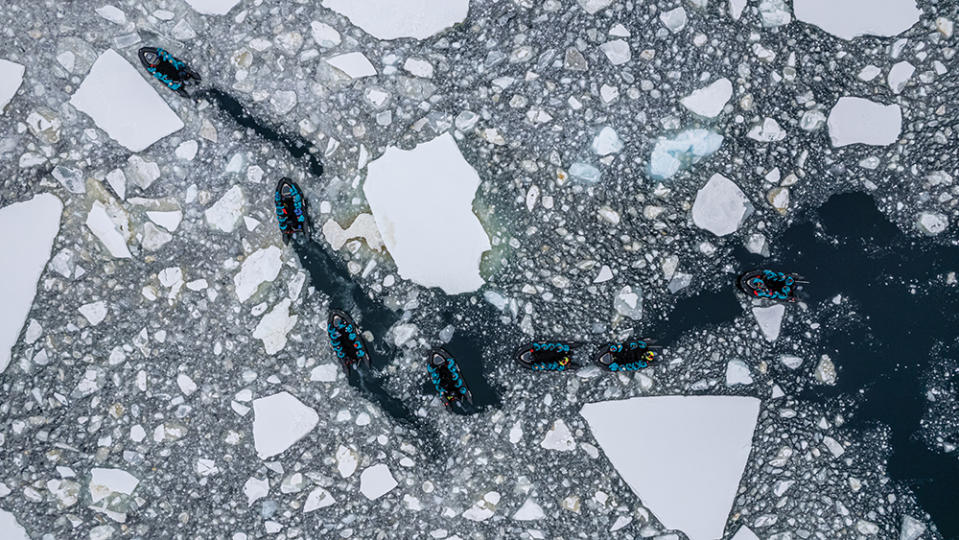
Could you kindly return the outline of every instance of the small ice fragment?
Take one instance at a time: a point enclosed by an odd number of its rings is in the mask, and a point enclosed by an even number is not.
[[[545,435],[543,439],[540,443],[541,447],[548,450],[565,451],[571,451],[576,448],[576,444],[571,432],[565,423],[562,419],[558,419],[553,424],[551,428]]]
[[[25,71],[25,66],[21,64],[9,61],[4,59],[0,59],[0,113],[13,98],[21,85]]]
[[[292,301],[288,298],[283,300],[262,318],[254,330],[253,337],[261,340],[268,355],[276,354],[286,346],[288,333],[296,324],[298,317],[290,315],[289,310]]]
[[[577,162],[570,165],[569,173],[572,177],[587,183],[597,183],[601,177],[600,171],[595,167],[589,164],[581,162]]]
[[[393,490],[398,484],[387,465],[381,463],[372,466],[366,469],[361,473],[360,480],[360,491],[368,500],[375,500]]]
[[[747,137],[760,142],[775,142],[783,140],[786,136],[786,132],[780,126],[776,120],[768,117],[764,119],[763,123],[755,126],[747,133]]]
[[[327,63],[343,73],[350,78],[355,79],[371,76],[375,76],[377,72],[366,56],[359,52],[353,52],[342,54],[326,59]]]
[[[253,400],[254,416],[253,432],[255,448],[260,459],[265,459],[282,453],[310,432],[317,425],[319,418],[315,411],[301,402],[295,397],[287,392],[282,392],[265,397]]]
[[[88,321],[91,326],[96,326],[105,319],[108,311],[106,302],[101,300],[96,302],[85,304],[79,307],[78,310],[84,317]]]
[[[680,6],[668,11],[661,13],[659,17],[662,24],[668,28],[672,33],[676,33],[682,30],[685,26],[687,22],[687,16],[684,8]]]
[[[749,200],[737,185],[730,180],[719,174],[714,174],[703,188],[698,191],[692,209],[692,217],[696,226],[709,231],[718,236],[723,236],[734,233],[748,216],[753,212],[753,207]]]
[[[601,129],[594,139],[591,147],[594,152],[601,156],[617,153],[622,150],[623,144],[615,130],[607,126]]]
[[[830,112],[827,122],[832,145],[838,147],[854,144],[864,144],[878,146],[884,146],[895,143],[898,139],[902,126],[902,115],[900,107],[896,104],[886,105],[862,98],[845,96],[840,98]]]
[[[728,102],[732,95],[733,88],[731,83],[727,78],[722,78],[715,81],[709,85],[693,92],[681,100],[682,105],[695,114],[708,118],[714,118],[722,112],[724,106]]]
[[[780,304],[768,307],[753,307],[752,312],[766,340],[770,342],[775,342],[779,337],[783,317],[785,312],[785,306]]]
[[[233,278],[236,294],[241,303],[247,300],[256,293],[259,287],[264,283],[274,281],[278,275],[282,265],[282,251],[276,246],[271,246],[258,250],[247,257],[243,262],[239,271]]]
[[[185,0],[196,12],[207,15],[225,15],[236,5],[241,1],[239,0]]]
[[[612,65],[620,65],[628,62],[631,58],[631,51],[628,42],[622,39],[617,39],[603,43],[600,47]]]
[[[112,256],[116,258],[133,258],[126,243],[124,236],[118,229],[103,203],[98,200],[94,201],[85,223],[90,230],[97,238]]]
[[[723,141],[723,135],[704,129],[692,129],[680,132],[672,138],[661,137],[657,141],[650,158],[650,176],[655,180],[661,180],[670,178],[683,169],[699,162],[719,149]]]
[[[898,94],[902,92],[911,77],[915,71],[915,67],[910,62],[902,61],[893,65],[888,74],[887,78],[887,82],[894,94]]]
[[[749,369],[744,361],[739,359],[735,359],[728,362],[726,370],[726,386],[747,385],[754,383]]]

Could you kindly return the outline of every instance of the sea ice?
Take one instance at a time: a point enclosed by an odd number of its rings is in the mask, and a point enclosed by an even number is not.
[[[607,126],[602,128],[593,141],[591,147],[594,152],[601,156],[607,155],[621,151],[623,147],[623,144],[615,130]]]
[[[323,0],[323,6],[333,10],[348,18],[352,23],[378,39],[387,40],[410,37],[420,39],[426,39],[465,19],[469,8],[469,0],[405,0],[401,2],[394,0],[364,0],[360,2],[353,0]]]
[[[937,235],[943,232],[948,228],[949,222],[947,217],[939,212],[921,212],[917,220],[917,224],[921,231],[928,235]]]
[[[601,177],[601,173],[596,167],[586,163],[581,162],[577,162],[570,165],[569,173],[572,177],[587,183],[597,183]]]
[[[747,4],[747,0],[729,0],[728,6],[728,10],[731,17],[735,20],[739,20]]]
[[[326,62],[352,79],[356,79],[370,76],[374,76],[378,73],[366,56],[359,52],[351,52],[327,58]]]
[[[30,539],[25,530],[19,523],[14,515],[10,512],[0,509],[0,538],[7,540],[30,540]]]
[[[895,143],[898,139],[902,126],[902,113],[898,104],[886,105],[857,97],[844,96],[840,98],[829,114],[827,123],[833,147],[840,147],[852,144],[862,144],[883,146]]]
[[[594,436],[613,466],[640,499],[666,527],[682,530],[691,540],[712,540],[721,537],[749,455],[760,404],[757,398],[721,396],[661,396],[592,403],[582,406],[581,414],[587,421]]]
[[[734,359],[727,362],[726,375],[726,386],[745,385],[753,384],[753,379],[746,363],[740,359]]]
[[[13,98],[21,85],[25,71],[25,66],[5,59],[0,59],[0,113]]]
[[[288,297],[279,303],[263,317],[255,328],[252,334],[254,338],[262,340],[266,353],[271,356],[286,347],[288,333],[296,324],[298,317],[290,315],[289,310],[292,301]]]
[[[872,35],[882,37],[889,37],[897,35],[907,30],[919,21],[920,12],[914,0],[794,0],[793,7],[796,19],[814,25],[835,36],[848,40],[864,35]]]
[[[698,162],[718,150],[723,141],[723,135],[704,129],[690,129],[679,133],[673,138],[659,137],[650,158],[650,176],[657,181],[670,178],[682,169]]]
[[[786,137],[786,132],[780,126],[776,120],[766,117],[762,123],[755,126],[747,133],[747,137],[760,142],[777,142],[782,140]]]
[[[902,61],[895,64],[891,67],[887,77],[887,83],[894,94],[898,94],[902,92],[909,80],[915,72],[915,67],[910,63],[906,61]]]
[[[628,42],[622,39],[616,39],[603,43],[600,47],[612,65],[620,65],[628,62],[631,58],[631,51]]]
[[[519,521],[524,521],[539,520],[546,517],[544,512],[541,506],[531,499],[527,499],[520,508],[516,511],[512,517],[512,519]]]
[[[703,188],[698,191],[692,209],[692,218],[696,226],[709,231],[718,236],[724,236],[735,232],[743,222],[754,210],[749,200],[735,183],[719,174],[714,174]]]
[[[115,51],[110,48],[100,56],[69,101],[73,106],[86,114],[113,139],[133,152],[139,152],[166,136],[180,130],[184,125],[182,121],[135,68]]]
[[[317,487],[308,494],[303,506],[303,512],[307,513],[336,504],[335,498],[325,489],[321,487]]]
[[[223,232],[232,233],[241,215],[246,202],[245,196],[239,185],[235,185],[229,190],[215,203],[205,211],[204,215],[209,226]]]
[[[563,420],[559,419],[554,422],[551,428],[545,435],[543,439],[540,443],[541,447],[548,450],[565,451],[571,451],[576,449],[576,443],[569,429]]]
[[[732,95],[733,88],[731,83],[727,78],[722,78],[715,81],[709,85],[693,92],[681,100],[681,104],[690,111],[697,115],[708,118],[714,118],[720,114]]]
[[[464,158],[450,134],[446,133],[409,151],[390,146],[382,156],[368,165],[368,173],[363,189],[386,247],[396,264],[400,275],[426,287],[439,287],[449,295],[475,291],[485,282],[478,271],[482,254],[491,248],[489,238],[472,209],[473,198],[480,181],[477,173]]]
[[[270,246],[256,251],[247,257],[243,262],[239,271],[233,278],[236,293],[240,302],[244,302],[256,293],[261,284],[274,281],[278,275],[282,265],[282,252],[277,246]]]
[[[759,540],[759,538],[752,530],[745,526],[741,526],[736,533],[732,538],[732,540]]]
[[[752,308],[752,312],[766,340],[770,342],[774,342],[778,339],[785,310],[785,305],[778,304],[770,307],[756,307]]]
[[[368,500],[375,500],[394,489],[398,484],[392,475],[387,465],[381,463],[372,466],[364,470],[360,476],[360,491]]]
[[[105,301],[101,301],[85,304],[79,307],[78,310],[90,324],[92,326],[96,326],[104,320],[108,312],[108,307]]]
[[[259,457],[265,459],[281,454],[314,429],[320,419],[315,410],[305,405],[288,392],[281,392],[265,397],[253,400],[254,417],[253,432],[255,448]]]
[[[225,15],[236,5],[241,1],[239,0],[186,0],[187,3],[198,13],[209,15]]]
[[[577,2],[588,14],[594,14],[610,6],[614,0],[577,0]]]
[[[171,232],[175,232],[181,221],[183,215],[181,211],[178,210],[174,211],[147,211],[146,214],[149,219],[158,225]]]
[[[0,374],[6,369],[11,357],[11,349],[15,344],[32,306],[39,280],[51,255],[53,243],[59,231],[61,214],[63,206],[60,200],[52,194],[42,193],[27,201],[11,204],[0,209],[0,257],[4,262],[0,266],[0,297],[4,306],[0,310]]]
[[[107,250],[113,258],[133,258],[126,243],[125,237],[111,217],[105,205],[101,201],[97,200],[93,202],[87,217],[85,224]]]

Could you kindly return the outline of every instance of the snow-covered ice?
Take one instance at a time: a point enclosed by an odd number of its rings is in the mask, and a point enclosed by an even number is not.
[[[254,417],[253,430],[254,443],[257,454],[262,460],[281,454],[314,429],[319,421],[317,412],[304,404],[291,394],[286,391],[253,400]]]
[[[696,90],[681,100],[681,104],[690,111],[697,115],[708,118],[714,118],[720,114],[724,107],[731,97],[733,91],[732,84],[727,78],[720,78],[707,86]]]
[[[0,509],[0,538],[7,540],[31,540],[24,529],[19,523],[14,515],[10,512]]]
[[[144,150],[159,140],[183,128],[183,122],[166,103],[139,71],[113,49],[109,49],[99,57],[86,77],[71,98],[70,103],[79,110],[85,113],[112,138],[131,151],[136,152]]]
[[[903,61],[895,64],[891,67],[887,77],[887,83],[894,94],[898,94],[902,92],[909,80],[917,69],[909,62]]]
[[[241,1],[239,0],[185,0],[196,12],[208,15],[225,15],[235,6]]]
[[[592,403],[583,406],[581,412],[602,450],[623,479],[666,527],[682,530],[691,540],[712,540],[721,537],[749,455],[760,404],[757,398],[721,396],[661,396]]]
[[[22,83],[25,67],[21,64],[0,58],[0,113],[2,113],[7,104],[12,100]]]
[[[734,359],[727,362],[726,375],[726,386],[747,385],[754,383],[748,366],[742,359]]]
[[[263,283],[274,281],[278,275],[282,266],[282,251],[276,246],[269,246],[256,251],[244,259],[239,272],[233,278],[236,293],[240,302],[244,302],[254,295]]]
[[[672,138],[660,137],[657,141],[650,158],[650,174],[653,179],[661,180],[670,178],[682,169],[697,163],[718,150],[723,142],[723,136],[715,132],[704,129],[691,129],[679,133]]]
[[[745,219],[753,212],[753,207],[749,200],[738,186],[727,178],[719,174],[714,174],[702,189],[698,190],[692,209],[692,218],[696,226],[709,231],[718,236],[724,236],[736,232]]]
[[[90,324],[92,326],[96,326],[104,320],[108,312],[108,307],[105,301],[100,301],[85,304],[79,307],[78,310]]]
[[[898,104],[887,105],[862,98],[845,96],[840,98],[829,114],[827,122],[832,145],[838,147],[854,144],[861,144],[883,146],[895,143],[898,139],[902,128],[902,113]]]
[[[326,59],[326,62],[352,79],[374,76],[378,73],[375,68],[366,56],[359,52],[349,52],[351,53],[340,54]]]
[[[594,139],[591,146],[592,150],[598,155],[603,156],[618,152],[622,150],[623,144],[615,130],[607,126],[601,129]]]
[[[406,0],[399,2],[392,0],[366,0],[359,2],[352,0],[323,0],[323,6],[346,16],[351,22],[376,38],[387,40],[410,37],[420,39],[426,39],[465,19],[469,9],[469,0]]]
[[[762,123],[755,126],[746,134],[748,138],[761,142],[775,142],[783,140],[786,136],[786,133],[775,119],[766,117]]]
[[[528,521],[544,519],[546,516],[541,506],[532,499],[527,499],[520,508],[516,511],[512,517],[513,520],[522,521]]]
[[[93,202],[91,209],[87,216],[85,224],[107,250],[112,257],[117,258],[132,258],[132,254],[129,249],[124,235],[119,229],[117,224],[111,216],[107,208],[101,201],[98,200]]]
[[[550,429],[545,435],[543,439],[540,443],[541,447],[548,450],[561,451],[573,451],[576,447],[576,443],[568,427],[563,420],[556,420]]]
[[[215,203],[209,208],[204,213],[207,223],[213,228],[222,232],[229,233],[233,232],[241,216],[246,203],[246,198],[240,186],[236,185],[230,189]]]
[[[781,304],[777,304],[769,307],[753,307],[752,312],[766,340],[770,342],[775,342],[779,337],[783,318],[785,313],[785,306]]]
[[[6,369],[11,357],[11,349],[15,344],[32,306],[40,277],[51,256],[53,244],[60,228],[60,219],[63,206],[60,200],[52,194],[42,193],[27,201],[11,204],[0,209],[0,257],[4,261],[0,266],[0,296],[3,306],[0,310],[0,374]]]
[[[732,538],[732,540],[759,540],[759,537],[750,529],[744,525],[739,528],[736,533]]]
[[[407,152],[392,146],[378,159],[370,163],[363,189],[386,247],[396,264],[400,275],[426,287],[439,287],[449,295],[475,291],[485,282],[479,272],[480,257],[491,247],[489,238],[472,209],[473,198],[480,181],[477,173],[463,157],[452,136],[446,133]]]
[[[372,466],[364,470],[360,476],[360,491],[368,500],[374,500],[379,498],[393,490],[398,484],[387,465],[380,463]]]
[[[859,36],[868,35],[883,37],[895,36],[907,30],[919,21],[920,12],[914,0],[794,0],[793,7],[796,19],[817,26],[828,33],[846,40],[851,40]]]
[[[290,314],[291,299],[287,298],[280,302],[270,311],[264,315],[253,331],[253,337],[262,341],[265,350],[268,355],[276,354],[286,346],[288,334],[296,324],[298,317]]]

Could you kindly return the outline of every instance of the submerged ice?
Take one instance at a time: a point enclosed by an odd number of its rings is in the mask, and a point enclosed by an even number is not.
[[[679,133],[671,138],[661,137],[656,143],[650,158],[650,174],[653,179],[658,180],[669,179],[681,170],[699,162],[717,151],[723,143],[723,136],[715,132],[704,129],[691,129]],[[711,111],[704,108],[702,112],[713,112]]]

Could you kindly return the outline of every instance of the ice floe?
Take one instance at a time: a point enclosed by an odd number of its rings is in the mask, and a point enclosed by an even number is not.
[[[906,61],[902,61],[895,64],[891,67],[887,77],[887,83],[894,94],[898,94],[902,92],[911,77],[914,73],[916,68],[910,63]]]
[[[209,226],[222,232],[229,233],[233,232],[246,204],[246,198],[241,188],[237,185],[228,190],[218,201],[205,211],[204,215]]]
[[[106,302],[101,300],[96,302],[85,304],[79,307],[78,310],[90,324],[92,326],[96,326],[104,320],[108,312],[108,307]]]
[[[715,81],[706,87],[696,90],[681,100],[681,104],[693,113],[700,116],[708,118],[714,118],[720,114],[732,95],[733,88],[731,83],[727,78],[722,78]]]
[[[622,150],[623,144],[615,130],[607,126],[601,129],[594,139],[591,146],[592,150],[599,155],[603,156],[618,152]]]
[[[296,324],[298,317],[290,315],[289,309],[292,301],[288,298],[278,303],[271,311],[264,315],[254,330],[253,337],[261,340],[267,354],[272,355],[280,351],[286,346],[288,333]]]
[[[114,50],[109,49],[99,57],[84,80],[71,98],[70,103],[79,110],[85,113],[112,138],[131,151],[139,152],[166,136],[180,130],[184,125],[182,121],[137,70]]]
[[[919,21],[920,12],[914,0],[794,0],[793,7],[795,16],[799,20],[816,26],[828,33],[846,40],[851,40],[858,36],[869,35],[884,37],[895,36],[907,30]]]
[[[576,447],[576,443],[568,427],[562,419],[555,421],[540,443],[541,447],[548,450],[563,451],[573,451]]]
[[[323,0],[323,6],[346,16],[352,23],[378,39],[387,40],[402,38],[426,39],[465,19],[469,8],[469,0],[406,0],[399,2],[392,0],[364,0],[360,2],[353,0]]]
[[[240,302],[244,302],[256,293],[261,284],[271,282],[276,279],[282,266],[282,251],[276,246],[270,246],[258,250],[247,257],[243,262],[239,271],[233,279],[237,296]]]
[[[0,58],[0,113],[2,113],[7,104],[12,100],[22,83],[25,67],[21,64]]]
[[[409,151],[390,146],[382,156],[368,165],[368,173],[363,189],[386,247],[396,263],[400,276],[427,287],[439,287],[449,295],[475,291],[485,282],[479,272],[480,257],[491,247],[489,238],[472,209],[473,197],[480,182],[478,174],[463,157],[451,135],[446,133]]]
[[[380,463],[372,466],[364,470],[360,476],[360,491],[368,500],[375,500],[393,490],[398,484],[387,465]]]
[[[762,123],[755,126],[746,134],[748,138],[761,142],[775,142],[783,140],[786,136],[786,132],[780,126],[776,120],[766,117]]]
[[[320,419],[315,410],[305,405],[290,393],[286,391],[253,400],[254,415],[253,432],[255,449],[260,459],[265,459],[281,454],[314,429]]]
[[[86,219],[85,224],[107,250],[113,258],[133,258],[126,242],[126,236],[122,231],[106,206],[101,201],[95,200],[92,205]],[[122,215],[118,216],[114,213],[118,220]]]
[[[344,230],[335,220],[331,219],[324,223],[322,230],[324,236],[334,250],[339,250],[349,240],[355,238],[362,238],[371,249],[380,250],[383,248],[383,241],[378,229],[377,230],[375,219],[372,214],[366,213],[362,213],[356,217],[352,223]]]
[[[930,212],[926,211],[920,213],[917,220],[917,225],[922,232],[928,235],[937,235],[943,232],[948,228],[949,222],[946,215],[936,212]]]
[[[753,207],[749,200],[738,186],[727,178],[719,174],[714,174],[702,189],[698,190],[692,209],[692,218],[696,226],[709,231],[718,236],[723,236],[736,232],[745,219],[753,212]]]
[[[0,266],[0,297],[4,306],[0,310],[0,374],[6,369],[11,357],[11,349],[15,344],[32,306],[40,277],[51,256],[53,243],[59,231],[61,214],[63,206],[60,200],[52,194],[42,193],[27,201],[11,204],[0,209],[0,253],[4,262]]]
[[[187,4],[191,6],[198,13],[210,15],[225,15],[235,6],[241,1],[239,0],[185,0]]]
[[[680,132],[672,138],[660,137],[657,141],[650,158],[650,176],[654,179],[659,180],[671,178],[682,169],[697,163],[718,150],[723,142],[723,135],[704,129],[691,129]]]
[[[123,469],[109,468],[92,468],[88,488],[90,495],[90,508],[95,511],[100,512],[117,522],[124,523],[127,518],[127,513],[138,507],[132,496],[139,483],[139,479]]]
[[[862,98],[845,96],[840,98],[829,114],[827,122],[832,145],[838,147],[854,144],[881,146],[892,144],[897,141],[902,129],[902,113],[899,105],[893,104],[887,105]]]
[[[30,539],[25,530],[19,523],[14,515],[10,512],[0,509],[0,538],[7,540],[30,540]]]
[[[326,62],[352,79],[374,76],[378,73],[366,56],[359,52],[352,52],[334,56],[326,59]]]
[[[627,484],[666,527],[682,530],[691,540],[712,540],[721,537],[748,458],[759,409],[759,400],[751,397],[707,396],[660,396],[585,404],[581,411],[600,447]]]
[[[782,321],[785,313],[785,306],[780,304],[767,307],[753,307],[752,312],[766,340],[770,342],[775,342],[778,338],[780,333]]]
[[[544,519],[546,516],[541,506],[531,499],[527,499],[519,509],[513,514],[512,519],[519,521],[528,521]]]

